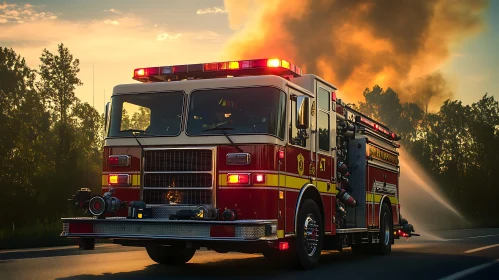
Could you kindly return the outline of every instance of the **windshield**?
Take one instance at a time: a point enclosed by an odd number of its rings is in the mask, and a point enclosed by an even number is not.
[[[230,134],[264,134],[276,136],[277,138],[284,139],[285,125],[285,94],[280,89],[269,87],[256,87],[254,88],[239,88],[207,90],[200,90],[192,92],[191,96],[188,122],[187,127],[187,134],[192,135],[223,134],[223,132]]]
[[[148,93],[121,95],[116,95],[112,97],[110,120],[109,137],[115,137],[132,136],[132,132],[137,131],[137,136],[177,136],[180,132],[183,106],[184,102],[184,92],[159,92],[157,93]]]

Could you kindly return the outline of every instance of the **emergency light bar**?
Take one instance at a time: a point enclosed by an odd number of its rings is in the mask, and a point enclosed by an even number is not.
[[[243,76],[270,75],[276,75],[285,77],[288,76],[298,77],[302,75],[302,69],[285,60],[274,58],[262,59],[205,63],[168,66],[141,68],[134,69],[133,79],[142,82],[150,82],[173,81],[188,79],[197,79],[220,78]]]
[[[356,120],[354,120],[358,123],[360,123],[369,127],[375,131],[393,140],[397,141],[401,139],[399,135],[396,134],[387,128],[365,117],[361,116],[356,116]]]

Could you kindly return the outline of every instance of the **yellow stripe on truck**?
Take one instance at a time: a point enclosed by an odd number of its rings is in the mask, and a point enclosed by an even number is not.
[[[398,198],[395,198],[397,197],[391,195],[387,195],[388,199],[389,199],[391,204],[393,205],[397,205],[398,203]],[[366,203],[371,202],[372,204],[373,200],[373,194],[368,192],[366,192]],[[374,201],[375,203],[379,203],[384,195],[383,195],[378,194],[374,195]]]
[[[262,184],[254,183],[253,186],[270,186],[275,187],[280,186],[291,189],[295,189],[299,190],[311,181],[307,178],[301,178],[293,176],[285,175],[269,174],[265,174],[265,183]],[[319,191],[323,193],[337,193],[336,184],[330,184],[330,188],[328,192],[327,187],[327,182],[321,181],[316,181],[315,184]],[[218,185],[224,187],[229,186],[227,183],[227,174],[218,174]]]

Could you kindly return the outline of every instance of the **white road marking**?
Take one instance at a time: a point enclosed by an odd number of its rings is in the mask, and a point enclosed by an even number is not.
[[[489,235],[475,236],[467,237],[467,239],[465,238],[448,239],[443,239],[439,241],[458,241],[470,239],[484,238],[488,237],[492,237],[499,236],[499,234],[495,234],[493,235]]]
[[[11,253],[35,252],[48,251],[62,250],[71,249],[76,249],[79,247],[77,246],[61,246],[57,247],[37,248],[20,249],[10,250],[0,250],[0,254]],[[119,246],[116,244],[97,244],[96,243],[95,248],[103,248],[108,247]]]
[[[481,238],[488,237],[499,236],[499,234],[495,234],[497,235],[485,235],[481,236],[467,237],[471,239],[477,238]]]
[[[491,245],[478,248],[469,250],[464,252],[465,253],[471,253],[479,251],[484,250],[495,247],[499,246],[499,244],[493,244],[495,245]]]
[[[481,265],[475,266],[459,272],[453,274],[443,278],[439,279],[440,280],[452,280],[459,279],[463,277],[467,276],[478,271],[486,268],[495,264],[499,263],[499,259],[497,259],[495,260]]]

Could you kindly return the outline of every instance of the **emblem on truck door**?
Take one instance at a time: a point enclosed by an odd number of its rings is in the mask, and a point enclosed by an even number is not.
[[[298,173],[300,177],[303,176],[304,170],[304,158],[302,154],[300,153],[297,157],[297,163]]]

